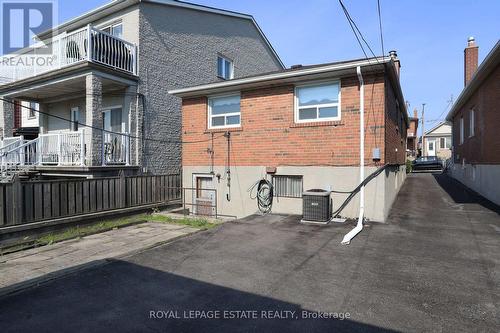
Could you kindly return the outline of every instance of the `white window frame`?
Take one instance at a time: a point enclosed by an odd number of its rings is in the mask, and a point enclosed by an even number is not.
[[[39,103],[35,102],[29,102],[29,107],[27,117],[28,120],[35,119],[37,111],[34,110],[39,110]]]
[[[81,126],[77,123],[80,123],[80,111],[79,107],[72,107],[70,111],[71,122],[70,125],[70,131],[75,132],[79,131],[79,126]],[[78,116],[76,117],[75,118],[75,113]],[[76,126],[76,130],[75,128]]]
[[[318,82],[299,85],[295,86],[294,91],[294,119],[295,123],[313,123],[320,122],[337,121],[341,120],[341,80],[331,80],[329,81]],[[310,87],[328,85],[330,84],[338,84],[339,88],[338,98],[338,102],[334,103],[311,105],[300,107],[299,106],[298,89],[305,87]],[[331,107],[336,105],[338,112],[337,117],[319,118],[319,107]],[[299,119],[299,110],[302,109],[315,108],[316,108],[316,114],[317,118],[313,119]]]
[[[473,109],[471,109],[469,115],[469,137],[473,137],[475,134],[475,110]]]
[[[445,137],[440,137],[439,140],[439,148],[442,149],[446,149],[447,138]],[[441,140],[444,140],[444,145],[441,145]]]
[[[123,39],[124,32],[124,28],[123,21],[122,20],[116,21],[110,23],[106,23],[99,28],[99,30],[105,31],[104,30],[109,28],[110,30],[109,34],[112,36],[117,37],[115,38]],[[122,36],[118,37],[118,36],[113,35],[113,28],[121,25],[122,27]]]
[[[233,94],[215,95],[210,96],[207,98],[208,118],[207,120],[208,124],[208,129],[234,128],[238,128],[241,127],[242,120],[241,109],[241,94],[239,93],[231,93]],[[240,117],[240,123],[231,125],[212,126],[212,110],[211,101],[214,99],[228,97],[234,97],[237,96],[240,98],[240,111],[238,112],[234,112],[225,114],[215,115],[215,117],[219,117],[223,116],[225,117],[239,115]],[[225,122],[226,124],[226,119]]]
[[[460,144],[463,144],[464,140],[464,120],[463,115],[460,119]]]
[[[222,55],[218,54],[217,57],[217,76],[222,79],[226,80],[230,80],[234,78],[234,61]],[[222,71],[222,75],[219,75],[218,69],[218,65],[219,59],[220,57],[223,61]],[[228,78],[225,77],[226,71],[225,73],[226,69],[225,62],[228,62],[230,65],[230,74]]]

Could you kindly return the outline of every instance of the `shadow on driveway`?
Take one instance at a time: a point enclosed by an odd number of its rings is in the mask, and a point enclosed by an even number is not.
[[[97,332],[108,332],[113,331],[126,332],[137,331],[188,332],[194,331],[207,332],[235,332],[250,331],[254,332],[303,331],[368,332],[397,332],[347,319],[312,319],[304,318],[303,311],[312,316],[316,312],[309,312],[298,305],[263,296],[205,282],[153,269],[124,261],[114,261],[109,264],[52,282],[40,288],[27,290],[16,295],[12,295],[0,300],[0,321],[2,325],[2,332],[66,332],[82,331]],[[217,312],[221,319],[195,319],[196,314],[188,311],[198,311],[214,316]],[[267,319],[278,314],[283,319]],[[179,318],[163,318],[166,316],[173,316]]]
[[[500,206],[499,206],[480,195],[446,174],[444,173],[433,173],[434,178],[441,187],[441,188],[445,190],[455,203],[460,204],[477,204],[494,212],[500,215]]]

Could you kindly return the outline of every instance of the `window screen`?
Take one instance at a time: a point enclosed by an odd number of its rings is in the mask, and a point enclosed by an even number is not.
[[[278,197],[302,198],[303,186],[303,176],[293,176],[277,175],[273,176],[274,196]]]

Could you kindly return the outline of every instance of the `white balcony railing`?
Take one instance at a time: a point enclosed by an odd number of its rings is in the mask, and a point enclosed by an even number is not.
[[[129,165],[130,161],[130,137],[128,134],[104,133],[103,136],[103,147],[102,151],[103,155],[102,157],[103,165],[111,165],[122,164]]]
[[[39,165],[58,166],[79,166],[92,165],[91,157],[87,156],[86,149],[85,130],[77,132],[52,133],[40,135],[36,140],[26,141],[21,137],[9,138],[4,138],[0,143],[0,165],[3,171],[6,167],[26,167]],[[102,152],[102,165],[130,165],[130,136],[126,133],[121,134],[104,132],[103,136],[101,152]]]
[[[39,136],[38,149],[38,159],[42,165],[55,165],[66,166],[85,165],[85,144],[84,131],[79,132],[70,132],[64,133],[44,134]]]
[[[91,25],[73,32],[61,34],[48,41],[40,42],[29,48],[24,49],[15,54],[0,56],[0,85],[24,79],[86,61],[102,64],[127,73],[136,74],[137,52],[137,47],[133,44],[92,27]]]

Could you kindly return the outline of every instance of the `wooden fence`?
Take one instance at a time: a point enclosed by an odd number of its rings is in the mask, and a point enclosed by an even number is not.
[[[56,180],[44,181],[22,182],[18,180],[12,183],[6,183],[0,184],[0,227],[31,223],[59,218],[68,217],[132,207],[136,207],[166,203],[170,201],[181,199],[181,178],[179,174],[167,175],[120,177],[93,179]]]

